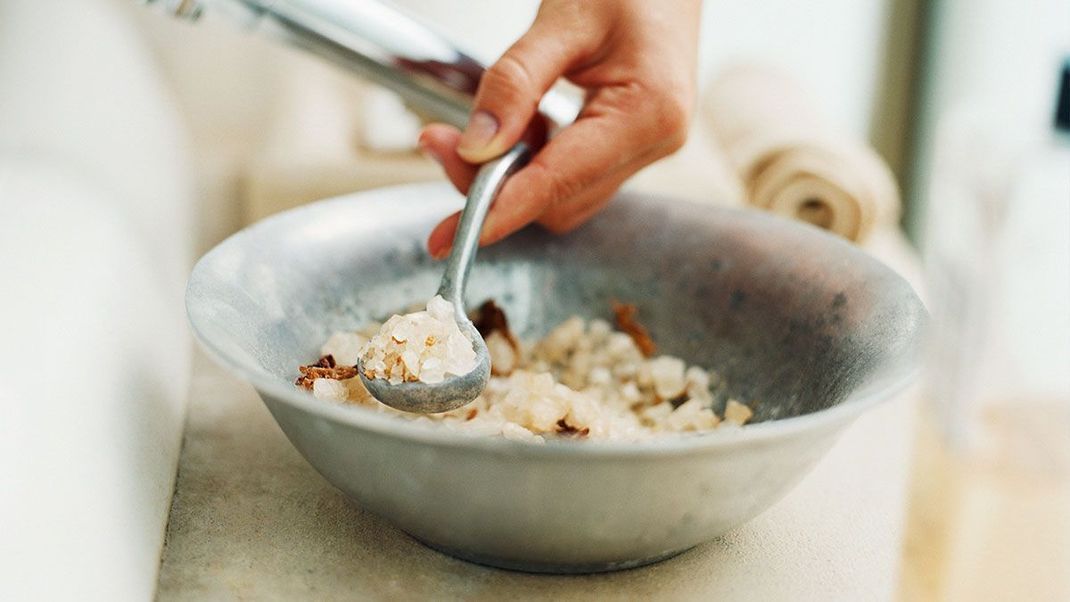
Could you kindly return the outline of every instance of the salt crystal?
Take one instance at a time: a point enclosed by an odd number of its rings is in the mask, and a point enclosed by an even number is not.
[[[625,360],[634,360],[642,358],[642,354],[631,337],[625,333],[615,332],[610,334],[606,341],[606,349],[609,356],[613,359],[618,361]]]
[[[686,365],[681,359],[669,356],[660,356],[648,362],[651,378],[656,393],[660,399],[675,399],[684,393],[686,385],[685,374]]]
[[[347,400],[354,403],[363,404],[371,403],[375,402],[374,398],[366,388],[361,379],[358,377],[342,381],[346,385],[348,394]]]
[[[318,378],[313,381],[312,394],[318,398],[332,401],[343,402],[347,400],[348,396],[348,390],[346,386],[342,381],[325,378]]]
[[[723,423],[712,410],[711,386],[719,383],[719,375],[668,356],[645,359],[629,335],[613,330],[606,321],[573,317],[559,325],[527,352],[518,352],[501,332],[489,333],[487,341],[494,371],[483,393],[464,408],[418,420],[446,426],[466,435],[495,436],[532,443],[544,443],[544,437],[558,437],[562,421],[589,439],[617,439],[635,441],[675,433],[704,431],[720,427],[736,428],[754,416],[749,408],[732,399],[726,406]],[[475,367],[475,351],[457,325],[452,304],[440,298],[429,301],[425,310],[391,317],[381,328],[334,335],[323,347],[342,365],[347,365],[354,346],[366,341],[359,354],[365,371],[395,383],[416,380],[432,383]],[[313,382],[313,394],[320,398],[356,403],[393,416],[407,416],[374,400],[357,377],[344,381],[318,380]]]
[[[518,355],[512,344],[507,337],[498,330],[493,330],[485,339],[490,359],[493,374],[501,376],[511,374],[517,367],[519,359]]]
[[[396,315],[390,318],[363,348],[361,355],[366,376],[370,378],[386,378],[392,384],[408,381],[420,381],[428,383],[442,382],[447,375],[465,375],[476,367],[477,359],[471,342],[461,332],[455,320],[453,305],[438,295],[428,302],[426,311],[419,311],[402,316]]]
[[[696,366],[693,366],[688,368],[685,374],[686,382],[686,392],[689,399],[696,400],[700,402],[704,407],[709,407],[712,403],[713,399],[710,389],[710,378],[708,373],[704,370]]]
[[[589,384],[597,386],[608,386],[612,381],[612,375],[608,369],[604,367],[595,367],[590,372],[588,379]]]
[[[673,409],[671,404],[667,402],[663,402],[661,403],[648,407],[640,411],[643,417],[653,422],[657,422],[666,418],[671,414]]]
[[[601,341],[610,335],[612,331],[611,325],[607,321],[600,319],[594,319],[589,322],[588,327],[588,335],[593,339],[597,341]]]
[[[445,368],[442,360],[435,357],[425,359],[421,365],[421,372],[444,372]]]
[[[410,348],[409,348],[401,353],[402,362],[408,367],[411,373],[418,378],[420,373],[420,354]]]
[[[685,376],[688,386],[694,385],[695,387],[708,389],[710,384],[710,379],[708,373],[698,366],[692,366],[686,369]]]
[[[698,400],[691,399],[685,402],[675,409],[665,420],[665,424],[671,431],[694,431],[710,429],[718,425],[719,419],[710,409],[704,408]]]
[[[517,441],[522,441],[536,443],[544,443],[543,439],[521,426],[511,423],[503,424],[501,433],[504,438]]]
[[[573,316],[555,328],[546,336],[541,345],[541,350],[547,359],[552,362],[563,361],[572,350],[583,335],[585,326],[584,322],[581,318]]]
[[[454,308],[453,304],[436,294],[427,304],[427,312],[435,319],[441,322],[455,321]]]
[[[548,373],[541,373],[534,376],[531,380],[531,387],[534,392],[540,394],[549,394],[553,389],[555,383],[552,375]]]
[[[739,426],[741,426],[750,420],[753,415],[753,411],[747,406],[733,399],[729,399],[726,404],[724,415],[725,422]]]

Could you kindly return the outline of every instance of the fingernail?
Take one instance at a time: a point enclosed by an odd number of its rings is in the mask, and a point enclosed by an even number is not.
[[[440,164],[443,163],[442,159],[432,146],[428,144],[422,134],[417,140],[418,147],[422,154]]]
[[[451,246],[445,246],[431,253],[433,259],[438,260],[444,259],[449,256]]]
[[[485,111],[477,111],[470,118],[467,126],[458,143],[458,150],[465,153],[475,153],[484,149],[493,139],[497,133],[499,128],[498,120],[492,115]]]
[[[481,230],[478,244],[480,247],[488,245],[491,239],[492,230],[491,226],[493,226],[493,217],[491,214],[485,221]]]

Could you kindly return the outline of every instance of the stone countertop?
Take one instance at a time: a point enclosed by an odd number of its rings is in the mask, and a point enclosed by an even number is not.
[[[895,595],[912,417],[911,394],[869,412],[849,428],[823,461],[783,500],[750,523],[721,538],[655,565],[615,573],[579,576],[554,576],[517,573],[467,563],[428,549],[382,519],[351,504],[308,465],[286,439],[252,388],[197,354],[189,419],[160,573],[158,595],[160,600],[251,599],[263,600],[440,599],[491,600],[542,597],[564,600],[626,599],[733,600],[889,600]]]

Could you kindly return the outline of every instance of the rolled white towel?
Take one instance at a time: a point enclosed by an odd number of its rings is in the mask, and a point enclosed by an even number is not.
[[[838,133],[824,121],[794,79],[774,68],[757,65],[737,65],[724,70],[713,82],[704,98],[703,108],[715,139],[721,147],[728,163],[741,180],[748,203],[777,214],[809,222],[856,242],[863,241],[880,223],[894,223],[899,213],[899,195],[893,174],[880,156],[864,143]]]

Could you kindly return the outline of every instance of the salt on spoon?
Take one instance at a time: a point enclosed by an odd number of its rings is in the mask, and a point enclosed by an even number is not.
[[[417,413],[437,413],[456,409],[478,397],[486,386],[490,373],[490,359],[485,341],[465,313],[464,294],[468,276],[478,249],[479,237],[487,212],[507,178],[521,168],[531,155],[526,143],[519,143],[504,154],[481,167],[470,187],[437,295],[428,305],[428,311],[391,318],[362,352],[357,365],[358,374],[370,394],[384,404],[399,410]],[[471,345],[472,358],[458,343],[444,317],[447,304],[452,305],[454,326]],[[435,332],[444,334],[447,340],[427,340]],[[386,361],[389,350],[400,351],[401,355],[390,355],[391,366]],[[469,363],[472,369],[458,375]],[[401,333],[392,331],[400,326]],[[405,366],[396,365],[400,359]]]

